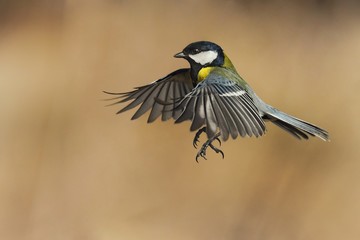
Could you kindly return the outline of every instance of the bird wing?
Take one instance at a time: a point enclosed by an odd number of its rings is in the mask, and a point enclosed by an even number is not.
[[[219,129],[223,140],[227,140],[230,134],[234,140],[239,135],[243,137],[247,135],[251,136],[253,135],[257,137],[263,135],[265,131],[265,125],[253,100],[248,93],[245,88],[235,81],[229,80],[235,78],[239,78],[237,74],[223,68],[220,75],[218,70],[212,72],[190,92],[181,100],[177,107],[182,110],[180,115],[175,122],[178,123],[187,120],[192,120],[191,132],[205,125],[208,138],[214,137],[219,127]]]
[[[172,116],[175,120],[180,114],[182,109],[175,109],[176,104],[187,94],[190,92],[193,87],[190,75],[190,69],[180,69],[171,73],[165,77],[144,86],[137,87],[133,91],[122,93],[116,93],[104,92],[106,93],[118,96],[109,100],[121,99],[110,105],[113,105],[125,102],[131,102],[116,113],[118,114],[131,109],[141,104],[141,105],[132,117],[132,120],[138,118],[151,109],[148,119],[148,123],[152,122],[161,115],[163,121],[170,119]]]

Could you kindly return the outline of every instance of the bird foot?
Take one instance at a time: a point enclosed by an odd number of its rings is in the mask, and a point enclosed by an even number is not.
[[[206,155],[206,151],[209,146],[210,146],[210,148],[214,150],[216,153],[220,153],[222,156],[222,158],[224,158],[224,154],[223,151],[222,151],[213,145],[212,143],[214,140],[218,140],[220,143],[221,146],[221,142],[219,138],[218,138],[220,135],[220,133],[219,133],[212,138],[207,140],[202,146],[198,152],[196,156],[196,162],[198,162],[198,158],[201,157],[207,160]]]
[[[200,142],[199,139],[200,137],[203,132],[206,132],[206,127],[202,127],[204,128],[199,129],[195,135],[194,139],[193,140],[193,144],[194,148],[197,148],[198,145],[196,145]],[[211,142],[214,140],[217,140],[219,143],[221,147],[221,141],[218,136],[214,138]],[[219,135],[220,137],[220,134]],[[214,150],[215,152],[215,149]]]

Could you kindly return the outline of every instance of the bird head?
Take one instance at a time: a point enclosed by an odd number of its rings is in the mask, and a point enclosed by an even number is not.
[[[224,62],[224,54],[222,48],[218,45],[214,43],[207,41],[201,41],[195,42],[190,44],[184,48],[182,52],[175,54],[174,57],[179,58],[184,58],[190,63],[191,67],[199,68],[211,66],[222,66]]]

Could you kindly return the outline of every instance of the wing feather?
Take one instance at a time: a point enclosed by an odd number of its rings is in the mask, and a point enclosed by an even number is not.
[[[172,85],[176,84],[173,82],[169,82],[169,84],[168,88],[166,92],[165,105],[163,105],[162,117],[161,119],[162,121],[166,121],[172,117],[172,111],[173,107],[172,104],[170,104],[173,98],[173,89]]]
[[[254,104],[253,101],[249,95],[248,95],[241,96],[244,98],[244,102],[248,107],[248,108],[255,120],[254,122],[256,126],[256,127],[259,131],[259,135],[261,136],[265,132],[266,128],[265,124],[262,118],[258,113],[258,110]]]
[[[236,138],[238,134],[238,130],[236,126],[236,122],[234,119],[233,115],[230,111],[225,105],[225,102],[221,100],[219,96],[216,94],[215,93],[214,97],[217,104],[222,111],[224,117],[227,122],[228,128],[229,131],[232,138],[234,139]],[[224,140],[226,140],[225,138]]]
[[[252,130],[250,123],[250,121],[247,115],[241,102],[239,101],[235,98],[229,98],[230,101],[235,108],[235,112],[240,120],[242,122],[245,129],[244,129],[247,135],[251,137],[253,133]]]
[[[222,137],[225,142],[229,137],[229,125],[226,119],[225,115],[226,109],[222,109],[219,105],[218,102],[215,96],[217,95],[216,93],[210,95],[211,100],[214,113],[218,123],[219,128],[222,133]]]
[[[131,119],[133,120],[138,118],[146,112],[156,104],[158,103],[156,102],[155,101],[156,97],[161,89],[162,85],[158,87],[153,87],[151,92],[147,95],[145,100],[144,100],[139,108],[135,113]],[[136,98],[135,102],[137,100]]]
[[[184,121],[187,120],[192,119],[195,106],[196,100],[197,100],[197,96],[189,96],[188,98],[187,96],[184,102],[183,100],[184,104],[183,110],[180,115],[176,120],[175,123],[179,123]]]
[[[159,93],[157,95],[154,99],[153,107],[152,108],[148,119],[148,123],[150,123],[152,122],[161,115],[164,108],[164,106],[158,102],[161,101],[165,102],[167,100],[165,100],[168,93],[169,84],[170,85],[172,84],[168,82],[167,82],[158,88],[160,88],[160,89]],[[154,101],[157,99],[159,101]]]
[[[192,122],[190,129],[192,131],[198,129],[205,124],[205,119],[204,102],[204,96],[202,95],[200,95],[197,100],[196,105],[194,111],[198,114],[194,114]]]
[[[182,112],[175,122],[178,123],[187,120],[191,120],[192,122],[190,129],[192,131],[196,130],[205,125],[208,138],[213,138],[218,130],[223,140],[227,140],[230,134],[234,140],[239,135],[243,137],[247,135],[257,137],[263,135],[265,131],[265,125],[256,106],[244,87],[239,84],[235,81],[230,80],[225,77],[215,73],[211,73],[189,93],[185,96],[190,100],[182,100],[177,107],[184,110]],[[197,100],[192,100],[194,98]]]
[[[126,102],[130,103],[117,112],[118,114],[126,111],[141,105],[132,117],[133,120],[138,118],[151,109],[148,119],[148,123],[155,121],[162,114],[161,120],[165,121],[171,118],[177,119],[183,109],[174,107],[182,98],[192,90],[193,86],[190,74],[190,69],[180,69],[171,73],[165,77],[149,84],[144,86],[138,87],[131,91],[123,93],[118,93],[104,92],[113,95],[117,95],[117,97],[108,100],[118,100],[109,105],[114,105]]]
[[[216,119],[215,114],[213,110],[212,102],[210,96],[209,90],[208,88],[204,88],[204,92],[205,100],[204,98],[205,113],[206,127],[206,131],[208,138],[211,138],[215,136],[217,130],[218,124],[217,120]]]

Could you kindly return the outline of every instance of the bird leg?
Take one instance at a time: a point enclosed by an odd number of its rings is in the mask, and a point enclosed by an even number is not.
[[[198,152],[196,156],[196,160],[198,163],[198,157],[201,157],[207,160],[205,156],[206,156],[206,151],[209,146],[217,153],[219,153],[223,156],[221,157],[224,158],[224,152],[214,146],[212,143],[214,140],[218,140],[221,144],[220,138],[219,140],[220,132],[213,137],[209,139],[203,144],[201,148]]]
[[[197,148],[197,144],[199,141],[199,139],[202,133],[205,132],[206,132],[206,127],[202,127],[204,128],[199,129],[195,135],[194,139],[193,140],[193,144],[194,148]],[[221,147],[221,140],[219,138],[220,134],[219,132],[219,136],[216,137],[212,140],[215,140],[216,139],[219,143]],[[215,148],[214,150],[216,151]]]

